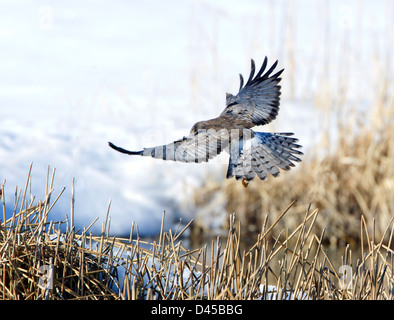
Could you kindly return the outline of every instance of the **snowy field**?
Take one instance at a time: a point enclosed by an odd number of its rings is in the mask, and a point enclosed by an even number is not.
[[[99,221],[93,231],[99,232],[111,198],[111,229],[113,234],[128,234],[133,220],[137,223],[141,234],[154,234],[159,230],[163,209],[169,224],[191,220],[194,209],[190,196],[208,174],[219,180],[225,179],[227,156],[207,164],[164,163],[160,160],[126,156],[109,149],[107,141],[129,149],[135,149],[168,143],[187,135],[194,122],[215,117],[224,109],[225,92],[236,93],[239,86],[238,73],[248,74],[251,57],[259,65],[267,55],[271,64],[278,58],[280,68],[284,67],[281,110],[277,121],[264,130],[295,132],[306,152],[318,139],[319,128],[325,124],[324,113],[314,107],[316,94],[327,85],[333,94],[343,81],[348,87],[348,99],[354,104],[368,106],[375,90],[371,85],[386,61],[391,61],[393,6],[391,2],[382,0],[372,1],[217,1],[70,1],[60,2],[3,0],[0,13],[0,182],[6,181],[6,199],[8,210],[13,211],[15,185],[23,189],[30,163],[33,162],[31,192],[39,199],[44,196],[47,167],[56,168],[55,195],[65,186],[67,190],[53,210],[56,217],[62,219],[70,211],[71,183],[75,176],[75,222],[78,227],[88,226],[97,216]]]

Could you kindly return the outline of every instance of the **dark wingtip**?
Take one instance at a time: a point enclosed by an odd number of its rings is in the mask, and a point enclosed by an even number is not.
[[[251,59],[251,71],[249,77],[247,81],[247,84],[249,84],[253,79],[255,71],[255,63],[253,59]]]
[[[260,78],[266,67],[268,62],[267,56],[265,56],[263,63],[258,73],[255,78],[257,79]]]
[[[281,70],[275,74],[271,76],[270,77],[271,74],[277,66],[278,64],[278,60],[276,60],[270,68],[264,73],[268,63],[268,60],[267,55],[264,59],[263,63],[259,71],[255,77],[255,63],[253,59],[251,59],[251,71],[248,79],[245,85],[245,87],[249,85],[263,81],[269,78],[275,79],[279,82],[281,79],[278,77],[283,73],[284,69]],[[243,89],[243,80],[242,75],[240,75],[241,81],[240,90]]]
[[[134,155],[142,155],[143,153],[143,151],[130,151],[119,147],[110,142],[108,142],[108,145],[113,149],[117,151],[125,154]]]
[[[244,80],[242,74],[239,74],[240,80],[240,86],[239,90],[241,90],[243,86],[244,82]]]

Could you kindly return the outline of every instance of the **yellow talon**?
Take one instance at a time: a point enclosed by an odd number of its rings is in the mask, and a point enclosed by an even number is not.
[[[246,179],[245,176],[242,181],[243,186],[244,186],[246,189],[249,183]]]

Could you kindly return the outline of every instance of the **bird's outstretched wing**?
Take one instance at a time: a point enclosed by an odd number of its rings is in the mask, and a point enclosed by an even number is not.
[[[122,153],[133,155],[149,156],[160,159],[187,162],[196,162],[194,163],[206,162],[219,154],[228,144],[228,137],[225,136],[227,130],[223,130],[223,136],[221,130],[218,131],[214,130],[199,130],[199,131],[181,139],[166,145],[146,148],[140,151],[130,151],[116,146],[110,142],[109,143],[110,147]]]
[[[263,64],[258,72],[254,77],[255,71],[255,64],[253,60],[251,60],[251,71],[248,79],[244,87],[244,79],[240,73],[240,88],[238,94],[235,96],[227,93],[226,98],[226,107],[221,115],[230,115],[238,117],[248,123],[247,127],[267,124],[276,118],[279,110],[280,98],[280,87],[278,84],[281,80],[280,76],[284,69],[272,75],[271,74],[277,66],[278,60],[264,73],[267,66],[267,57],[265,57]]]

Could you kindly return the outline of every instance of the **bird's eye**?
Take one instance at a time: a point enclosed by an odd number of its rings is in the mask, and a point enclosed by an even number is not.
[[[226,106],[228,107],[238,104],[238,102],[233,102],[229,104]]]

